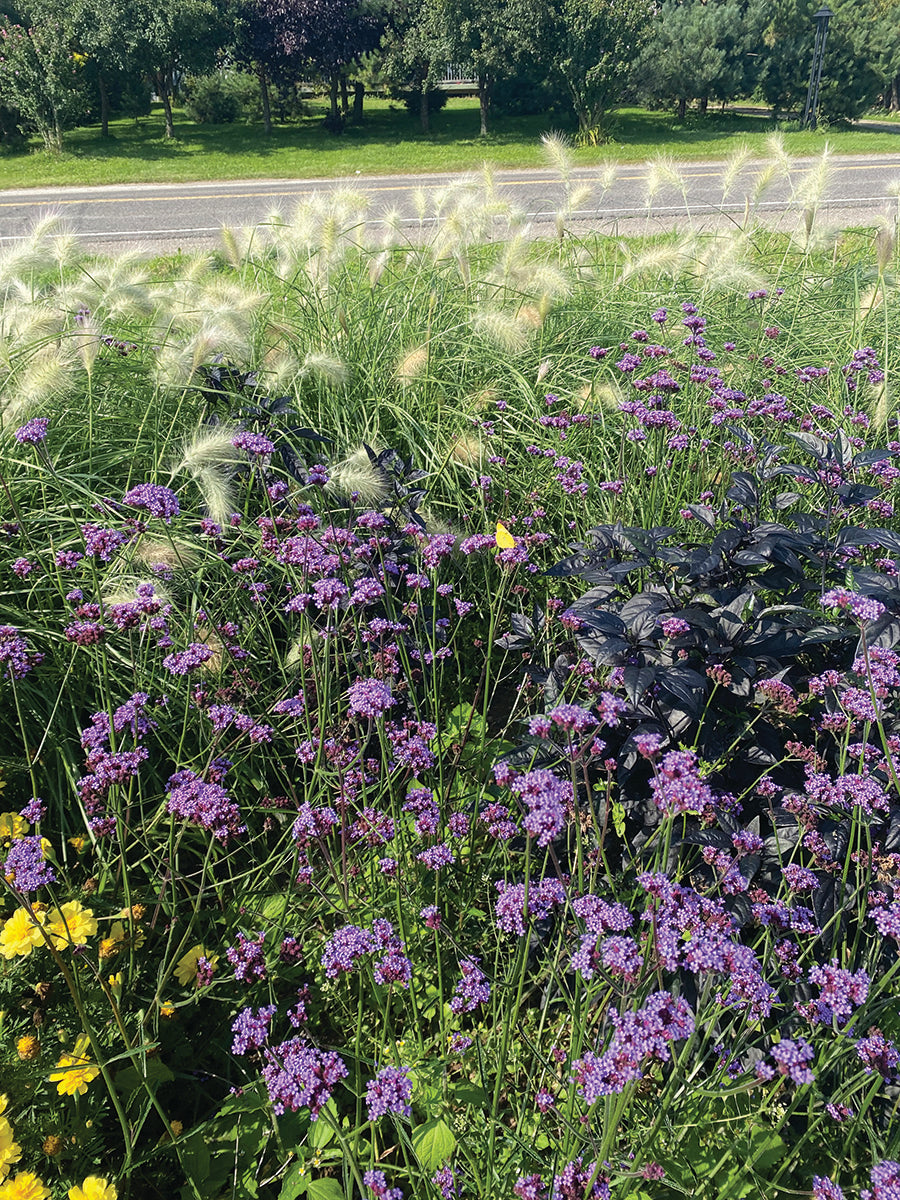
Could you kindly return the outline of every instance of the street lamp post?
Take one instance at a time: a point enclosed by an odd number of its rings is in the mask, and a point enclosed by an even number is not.
[[[824,4],[813,16],[816,23],[816,34],[808,93],[800,127],[815,129],[817,124],[817,112],[822,69],[829,22],[834,13]]]

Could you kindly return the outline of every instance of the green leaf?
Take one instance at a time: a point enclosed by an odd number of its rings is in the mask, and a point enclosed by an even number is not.
[[[617,836],[621,839],[625,837],[625,810],[620,801],[615,801],[612,807],[612,816],[614,829]]]
[[[308,1143],[314,1149],[321,1149],[327,1146],[334,1140],[335,1134],[333,1123],[337,1121],[338,1112],[335,1101],[330,1098],[324,1107],[329,1116],[329,1120],[323,1120],[320,1116],[316,1121],[311,1122]]]
[[[294,1200],[307,1193],[310,1181],[304,1162],[295,1162],[289,1169],[282,1182],[282,1186],[279,1196],[279,1200]]]
[[[459,1104],[478,1109],[484,1108],[489,1101],[488,1093],[482,1088],[470,1083],[459,1083],[453,1089],[453,1097]]]
[[[146,1075],[142,1075],[137,1066],[129,1066],[115,1073],[114,1082],[117,1090],[126,1093],[131,1093],[143,1088],[146,1081],[152,1091],[175,1078],[172,1072],[159,1058],[147,1058],[146,1063]]]
[[[321,1178],[310,1182],[307,1194],[313,1200],[346,1200],[345,1194],[341,1186],[334,1178]]]
[[[417,1157],[422,1168],[427,1171],[433,1171],[450,1157],[456,1145],[456,1138],[447,1124],[441,1118],[434,1118],[412,1129],[412,1142]]]

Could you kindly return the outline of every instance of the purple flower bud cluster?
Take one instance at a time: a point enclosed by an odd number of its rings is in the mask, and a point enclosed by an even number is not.
[[[42,886],[56,882],[57,877],[51,864],[44,859],[42,848],[42,839],[38,836],[18,838],[12,842],[3,866],[3,873],[10,885],[15,891],[25,894],[35,892]]]
[[[523,800],[527,808],[524,825],[529,835],[535,838],[539,847],[547,846],[560,831],[564,824],[567,806],[572,802],[572,785],[561,781],[549,770],[540,768],[515,778],[510,789]]]
[[[472,1012],[480,1005],[489,1001],[491,989],[486,977],[478,965],[481,960],[477,957],[460,961],[461,978],[456,984],[450,1004],[451,1011],[458,1015]]]
[[[580,1156],[568,1163],[560,1174],[554,1177],[551,1195],[554,1200],[610,1200],[610,1186],[607,1177],[600,1173],[595,1162],[584,1165]]]
[[[868,621],[877,620],[885,611],[884,605],[880,602],[851,591],[846,588],[836,588],[822,595],[821,602],[823,608],[838,608],[846,610],[859,621]]]
[[[526,919],[541,919],[549,916],[553,909],[566,904],[566,891],[558,879],[548,877],[529,884],[527,888],[524,883],[508,884],[501,879],[494,884],[499,896],[495,906],[495,918],[497,926],[502,932],[524,935]]]
[[[130,489],[123,497],[123,503],[130,506],[147,512],[152,516],[162,520],[167,524],[181,511],[177,496],[168,488],[158,485],[144,483]]]
[[[349,710],[351,714],[373,720],[382,715],[396,703],[388,687],[382,681],[375,679],[357,680],[348,690]]]
[[[668,816],[686,813],[701,814],[714,807],[714,797],[710,787],[699,777],[697,757],[692,751],[669,751],[662,759],[650,784],[654,800],[661,813]]]
[[[163,659],[163,667],[174,675],[184,676],[212,659],[215,652],[205,643],[192,643],[183,650],[171,653]]]
[[[218,782],[207,782],[190,770],[185,769],[176,773],[168,780],[167,811],[176,816],[209,832],[222,843],[227,843],[230,838],[247,832],[239,807],[224,788]]]
[[[650,994],[643,1006],[635,1012],[613,1013],[610,1018],[614,1028],[612,1039],[601,1057],[590,1052],[573,1064],[573,1077],[587,1104],[591,1105],[602,1096],[622,1092],[627,1084],[643,1077],[645,1060],[652,1059],[663,1063],[671,1060],[671,1042],[689,1037],[695,1026],[691,1008],[684,999],[665,991]]]
[[[798,1085],[814,1083],[814,1075],[809,1065],[815,1058],[815,1051],[809,1043],[802,1039],[782,1039],[771,1048],[770,1055],[776,1065],[776,1069],[764,1062],[757,1064],[756,1070],[757,1078],[764,1082],[772,1080],[777,1072]]]
[[[384,1172],[377,1170],[367,1170],[363,1176],[363,1184],[371,1191],[371,1200],[403,1200],[403,1193],[400,1187],[389,1187]]]
[[[409,1078],[410,1067],[395,1068],[386,1066],[378,1074],[375,1079],[368,1082],[366,1088],[366,1103],[369,1122],[391,1113],[409,1118],[411,1114],[412,1083]]]
[[[309,1107],[311,1121],[317,1120],[321,1110],[327,1103],[336,1084],[349,1073],[342,1059],[334,1052],[319,1051],[301,1038],[296,1037],[265,1051],[266,1063],[262,1073],[275,1114],[281,1115],[286,1111],[296,1112],[303,1107]]]
[[[898,1067],[900,1067],[900,1052],[891,1040],[887,1039],[878,1028],[868,1030],[868,1037],[858,1040],[855,1047],[859,1059],[863,1062],[867,1074],[878,1072],[885,1081],[893,1083],[898,1080]]]
[[[404,944],[394,933],[391,923],[378,918],[370,931],[351,924],[338,929],[326,943],[321,960],[327,978],[333,979],[353,971],[360,962],[380,952],[383,956],[373,967],[373,975],[377,983],[388,985],[396,983],[405,988],[409,986],[412,975],[412,963],[404,953]]]
[[[259,1008],[255,1013],[251,1007],[243,1008],[232,1024],[232,1031],[235,1035],[232,1044],[232,1054],[245,1055],[249,1050],[261,1048],[266,1042],[271,1021],[276,1011],[275,1004]]]
[[[228,948],[226,952],[228,960],[234,970],[235,977],[240,983],[267,979],[267,972],[264,949],[265,932],[261,932],[253,939],[247,938],[243,933],[238,933],[236,944]]]
[[[274,443],[268,438],[261,434],[256,434],[246,431],[241,431],[232,440],[232,444],[235,448],[243,450],[249,455],[254,456],[270,455],[275,451]]]
[[[35,418],[14,431],[14,437],[21,444],[38,445],[46,438],[50,420],[46,418]]]
[[[29,650],[26,640],[15,626],[3,625],[0,628],[0,665],[4,666],[3,675],[9,679],[22,679],[38,664],[43,660],[43,654]]]

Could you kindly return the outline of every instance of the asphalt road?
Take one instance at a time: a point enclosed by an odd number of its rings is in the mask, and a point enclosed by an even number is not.
[[[261,181],[229,181],[181,184],[8,190],[0,191],[0,245],[26,236],[37,219],[54,212],[92,249],[133,244],[159,250],[213,244],[222,225],[239,226],[257,224],[277,209],[287,218],[298,201],[312,193],[350,187],[369,196],[371,216],[394,209],[411,228],[416,226],[414,193],[444,188],[460,177],[446,174]],[[570,220],[578,227],[623,233],[684,223],[688,215],[695,226],[710,227],[739,218],[767,170],[765,162],[753,162],[744,167],[726,195],[722,193],[725,163],[699,162],[679,166],[685,189],[657,174],[652,203],[648,208],[648,188],[653,189],[653,168],[646,165],[621,165],[611,186],[604,188],[600,168],[574,170],[571,184],[591,186],[592,194],[580,201]],[[833,157],[819,209],[844,225],[870,223],[881,213],[896,212],[900,185],[900,153],[893,155]],[[525,213],[538,229],[552,219],[563,195],[560,180],[547,170],[496,171],[497,190]],[[816,170],[816,160],[795,159],[789,177],[772,183],[755,208],[778,223],[787,211],[800,211]]]

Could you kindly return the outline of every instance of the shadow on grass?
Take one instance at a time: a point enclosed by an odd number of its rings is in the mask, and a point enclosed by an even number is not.
[[[199,155],[265,160],[285,152],[321,155],[324,160],[346,153],[347,149],[397,145],[498,147],[537,142],[543,132],[556,129],[573,137],[576,131],[572,122],[541,115],[512,117],[496,116],[487,137],[479,136],[478,101],[454,98],[447,107],[433,115],[430,133],[423,133],[415,120],[402,107],[381,101],[370,102],[361,125],[348,125],[339,137],[324,130],[325,105],[309,104],[309,114],[295,124],[278,126],[266,137],[261,124],[200,125],[177,113],[175,139],[164,138],[161,113],[137,120],[123,119],[111,123],[112,137],[103,139],[95,127],[82,127],[67,134],[65,154],[74,158],[113,161],[172,162]],[[732,137],[738,132],[759,133],[772,127],[767,118],[717,113],[680,122],[670,113],[654,113],[641,110],[623,110],[613,118],[611,152],[617,144],[653,144],[683,146]]]

